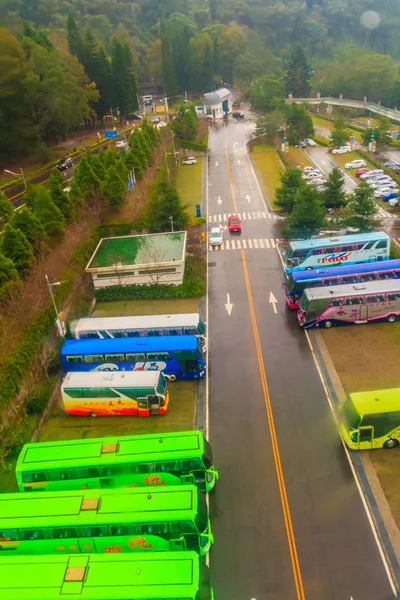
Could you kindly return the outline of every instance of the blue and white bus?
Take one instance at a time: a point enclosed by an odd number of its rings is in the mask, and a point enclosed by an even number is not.
[[[288,248],[283,254],[286,273],[290,274],[294,271],[298,271],[353,264],[387,260],[390,256],[390,237],[382,231],[368,233],[340,236],[327,238],[311,239],[290,242]]]
[[[189,380],[198,379],[204,377],[206,369],[206,362],[199,338],[195,335],[187,335],[185,336],[171,336],[136,338],[98,339],[69,340],[64,343],[61,349],[61,358],[64,372],[83,371],[159,371],[169,376],[170,381],[178,379]]]
[[[286,299],[288,307],[293,310],[298,309],[300,305],[300,300],[304,290],[309,288],[362,283],[370,281],[396,279],[400,279],[400,259],[396,259],[385,261],[319,269],[315,269],[303,271],[295,271],[290,275],[286,289]]]

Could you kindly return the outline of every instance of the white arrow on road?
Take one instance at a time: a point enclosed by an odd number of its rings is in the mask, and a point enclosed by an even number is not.
[[[222,200],[220,196],[218,196],[218,200],[217,201],[219,205],[221,204],[223,200]]]
[[[251,201],[251,197],[248,195],[246,195],[246,199],[250,204]]]
[[[277,314],[277,309],[276,305],[278,301],[272,292],[270,292],[269,301],[269,303],[273,304],[274,313]]]
[[[238,143],[236,140],[233,145],[235,149],[235,147],[239,144]]]
[[[230,301],[230,295],[231,294],[227,293],[227,304],[226,302],[225,307],[227,311],[229,316],[231,316],[233,305]]]
[[[241,162],[239,159],[237,162],[237,163],[240,167]]]
[[[216,160],[215,162],[215,166],[218,167],[219,165],[219,164]]]

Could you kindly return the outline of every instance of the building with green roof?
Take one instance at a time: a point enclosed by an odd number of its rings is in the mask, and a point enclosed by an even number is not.
[[[112,286],[165,284],[180,285],[183,280],[185,264],[186,243],[187,235],[185,231],[116,237],[112,238],[102,238],[96,248],[85,270],[91,274],[95,289]]]

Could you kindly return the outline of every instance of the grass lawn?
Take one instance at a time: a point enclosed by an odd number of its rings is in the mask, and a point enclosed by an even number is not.
[[[314,125],[328,130],[332,131],[334,127],[334,124],[330,121],[324,119],[316,115],[312,115],[312,120]]]
[[[188,211],[191,217],[195,216],[196,203],[201,205],[202,199],[202,164],[203,160],[202,157],[197,157],[197,163],[194,165],[179,165],[177,172],[176,183],[184,204],[188,206]]]
[[[288,166],[292,167],[296,167],[297,165],[306,166],[313,166],[313,163],[306,157],[302,148],[289,147],[289,151],[287,154],[287,160]]]
[[[60,406],[56,406],[43,426],[40,437],[40,441],[89,438],[116,435],[126,435],[188,430],[194,428],[197,408],[198,382],[175,382],[169,385],[170,395],[170,404],[167,414],[162,416],[145,417],[129,416],[101,417],[94,418],[66,415]]]
[[[278,211],[279,209],[275,204],[275,191],[280,185],[280,176],[284,169],[273,146],[263,145],[258,145],[253,148],[252,159],[262,186],[273,209]]]
[[[199,299],[171,299],[169,300],[131,300],[102,303],[97,303],[91,316],[94,317],[134,316],[138,316],[164,314],[176,314],[199,313]]]
[[[360,160],[361,158],[356,152],[352,152],[348,154],[331,154],[331,157],[339,164],[344,167],[345,164],[354,160]],[[375,168],[372,164],[367,161],[367,168],[371,169],[375,169]],[[353,169],[348,171],[349,173],[350,174],[354,176],[357,170],[358,169]]]

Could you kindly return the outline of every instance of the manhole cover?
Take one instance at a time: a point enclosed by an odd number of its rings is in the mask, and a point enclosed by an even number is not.
[[[209,268],[214,267],[216,266],[216,262],[208,262],[208,266]]]

